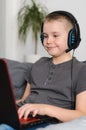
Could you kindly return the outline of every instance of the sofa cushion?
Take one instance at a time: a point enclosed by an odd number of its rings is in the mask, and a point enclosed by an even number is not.
[[[29,73],[31,69],[32,63],[21,62],[13,60],[7,59],[7,62],[10,75],[13,86],[14,93],[16,98],[17,99],[21,98],[24,92],[26,84],[26,82],[25,78],[27,74],[27,70],[28,72]]]

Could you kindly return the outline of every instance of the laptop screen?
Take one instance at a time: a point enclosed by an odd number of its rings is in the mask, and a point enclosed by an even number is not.
[[[20,129],[20,125],[17,113],[17,108],[16,108],[14,96],[13,97],[12,84],[10,78],[10,77],[7,66],[6,61],[4,59],[0,59],[0,123],[5,123],[12,126],[13,127],[18,129],[19,127]]]
[[[17,107],[15,101],[14,94],[12,88],[13,88],[10,77],[8,69],[7,63],[5,59],[0,59],[0,124],[3,123],[7,124],[13,127],[14,128],[19,130],[20,129],[23,127],[27,127],[40,124],[43,123],[51,122],[51,123],[55,122],[53,123],[58,123],[59,121],[57,119],[46,116],[41,116],[37,115],[36,117],[28,117],[28,119],[27,120],[21,119],[18,118]]]

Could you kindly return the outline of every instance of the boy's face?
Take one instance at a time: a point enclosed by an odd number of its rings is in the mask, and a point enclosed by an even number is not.
[[[54,20],[50,21],[46,21],[44,24],[43,28],[44,40],[43,45],[44,43],[44,47],[51,56],[60,56],[65,54],[66,53],[65,50],[68,49],[67,40],[68,42],[68,32],[69,32],[68,28],[66,24],[66,23],[65,19],[64,21],[57,20]]]

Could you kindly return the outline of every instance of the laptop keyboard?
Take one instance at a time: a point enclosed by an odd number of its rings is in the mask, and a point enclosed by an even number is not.
[[[46,123],[58,123],[59,121],[57,119],[49,117],[50,116],[41,116],[37,115],[36,117],[29,117],[26,119],[22,118],[21,117],[20,122],[23,127],[23,128],[30,127],[32,126],[41,124]]]

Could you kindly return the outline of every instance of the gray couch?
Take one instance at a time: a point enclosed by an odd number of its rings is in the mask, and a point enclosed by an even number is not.
[[[13,86],[14,95],[16,99],[20,99],[22,96],[24,92],[27,81],[27,78],[29,77],[27,77],[31,69],[32,63],[21,62],[13,60],[7,59],[6,60],[7,62],[10,75]]]
[[[14,94],[16,99],[20,99],[22,96],[24,92],[28,77],[29,73],[31,69],[32,63],[21,62],[12,60],[6,59],[7,61],[10,74],[11,80],[12,81]],[[82,61],[85,63],[86,63],[86,61]]]

